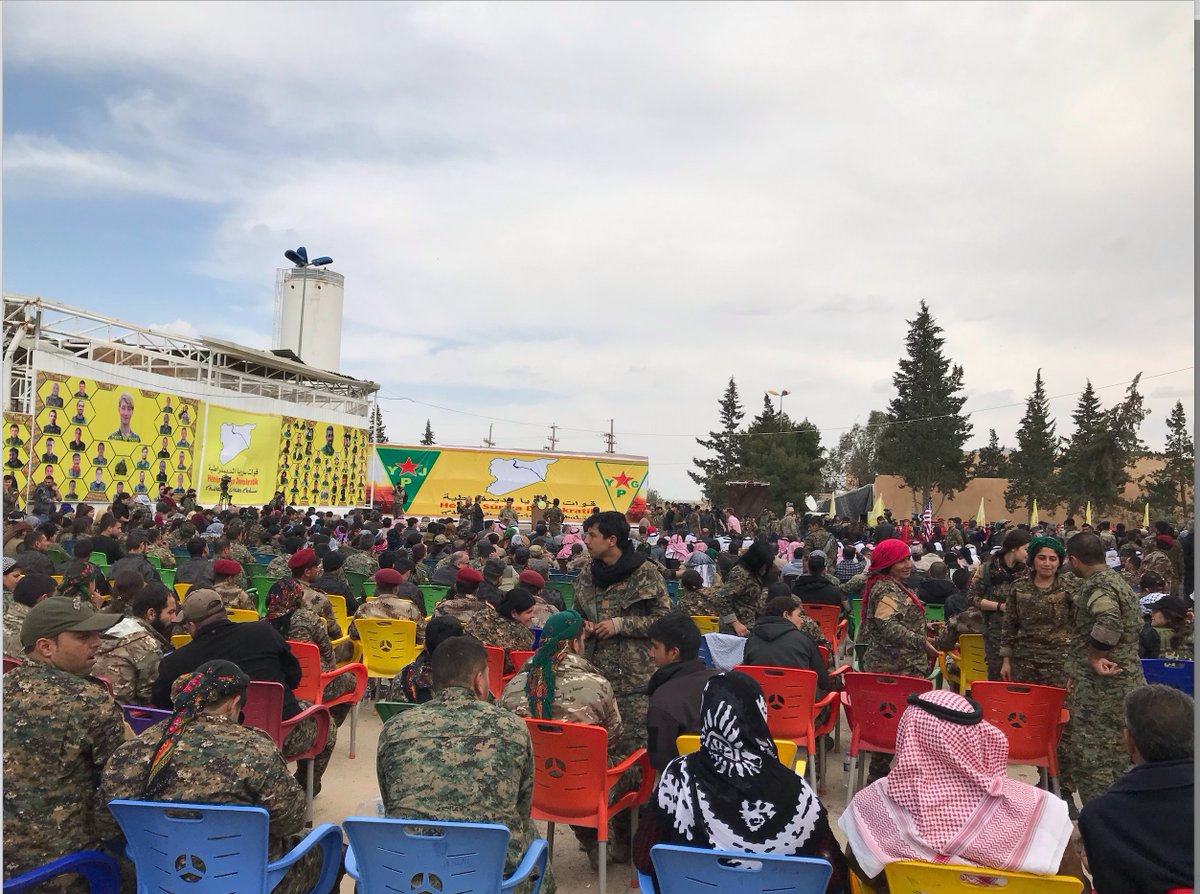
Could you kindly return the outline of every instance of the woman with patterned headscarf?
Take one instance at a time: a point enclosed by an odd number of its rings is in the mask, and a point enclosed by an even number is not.
[[[69,598],[79,598],[89,600],[95,608],[100,609],[104,604],[104,599],[99,590],[98,579],[99,569],[86,560],[81,559],[73,562],[65,569],[62,581],[58,587],[55,595],[65,596]]]
[[[831,894],[846,889],[847,863],[829,825],[826,809],[804,779],[780,762],[767,723],[767,708],[760,685],[746,674],[732,672],[711,677],[702,692],[700,750],[677,758],[664,769],[651,802],[653,809],[646,829],[639,829],[639,847],[635,861],[643,872],[652,872],[647,844],[655,843],[758,854],[811,857],[829,861],[833,871],[825,890]]]
[[[336,659],[325,621],[314,612],[301,605],[305,587],[296,578],[283,578],[271,586],[267,598],[267,620],[287,640],[315,644],[320,654],[322,673],[337,669]],[[340,674],[329,682],[323,690],[324,699],[331,700],[354,690],[355,681],[351,674]],[[338,724],[344,721],[351,708],[350,704],[340,704],[331,708],[330,713]]]
[[[100,786],[101,804],[116,798],[125,799],[261,807],[269,812],[268,860],[280,860],[304,833],[305,795],[274,743],[259,731],[239,724],[238,719],[251,679],[234,663],[217,659],[176,680],[172,687],[173,715],[120,746],[106,764]],[[320,848],[300,859],[273,891],[294,894],[312,889],[320,873]]]

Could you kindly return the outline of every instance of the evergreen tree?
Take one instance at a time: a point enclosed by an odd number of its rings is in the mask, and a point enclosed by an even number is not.
[[[804,497],[821,489],[823,461],[819,430],[806,419],[796,424],[786,413],[776,412],[768,395],[764,395],[763,411],[748,424],[745,436],[745,472],[750,479],[769,483],[768,504],[777,514],[782,514],[787,501],[802,505]]]
[[[743,467],[743,453],[739,429],[744,413],[741,406],[735,379],[731,376],[719,404],[720,430],[710,432],[707,439],[697,439],[697,444],[713,455],[707,459],[695,458],[693,461],[699,472],[688,471],[689,477],[703,488],[705,496],[715,505],[725,505],[726,482],[735,479]]]
[[[1050,507],[1059,503],[1055,466],[1057,450],[1056,423],[1051,417],[1044,382],[1038,369],[1033,392],[1027,400],[1026,409],[1017,432],[1017,448],[1009,458],[1007,471],[1008,483],[1004,496],[1006,508],[1011,511],[1021,504],[1028,505],[1035,499],[1041,500],[1041,506]]]
[[[888,412],[895,422],[885,429],[880,442],[880,461],[903,477],[912,492],[914,509],[931,497],[934,490],[949,498],[966,486],[971,458],[964,448],[973,427],[961,410],[967,398],[962,394],[963,368],[947,359],[943,353],[944,337],[923,300],[916,318],[910,322],[906,341],[908,357],[902,360],[893,380],[898,395],[889,402]]]
[[[1147,414],[1138,388],[1140,373],[1128,387],[1125,399],[1107,411],[1103,410],[1089,380],[1072,417],[1077,429],[1065,443],[1058,465],[1058,487],[1069,514],[1079,512],[1090,500],[1094,512],[1107,513],[1117,508],[1128,507],[1122,496],[1125,485],[1131,481],[1130,466],[1144,448],[1138,432]]]
[[[860,487],[873,483],[878,474],[888,474],[879,465],[879,442],[891,419],[885,411],[871,410],[865,424],[856,423],[840,437],[836,449],[828,450],[825,465],[825,489],[838,491]]]
[[[1157,517],[1173,519],[1177,524],[1184,524],[1191,515],[1194,496],[1194,442],[1188,431],[1186,416],[1182,403],[1177,401],[1167,421],[1168,432],[1166,441],[1163,467],[1153,474],[1149,482],[1147,493],[1152,509]]]
[[[430,420],[428,418],[427,420],[424,432],[419,444],[427,446],[435,444],[435,437],[432,429]]]
[[[974,473],[975,477],[1006,477],[1008,465],[1008,458],[999,442],[997,433],[995,429],[989,429],[989,443],[979,450],[976,466]]]
[[[375,404],[370,417],[368,431],[368,439],[370,443],[382,444],[387,442],[379,404]]]

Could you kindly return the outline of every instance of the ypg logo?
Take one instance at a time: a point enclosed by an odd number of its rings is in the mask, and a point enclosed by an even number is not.
[[[595,464],[613,509],[623,512],[627,511],[634,497],[642,487],[646,470],[646,466],[635,464],[597,461]]]

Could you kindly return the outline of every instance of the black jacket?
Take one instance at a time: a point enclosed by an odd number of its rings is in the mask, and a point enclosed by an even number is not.
[[[839,588],[833,584],[823,575],[799,575],[793,583],[793,593],[805,603],[826,604],[841,607],[845,598]]]
[[[319,577],[313,581],[313,587],[322,591],[327,594],[331,593],[343,596],[346,601],[348,614],[352,616],[359,606],[359,601],[353,597],[347,582],[344,578],[338,576],[336,572],[325,572]]]
[[[121,558],[122,554],[119,545],[115,539],[106,535],[100,534],[90,537],[93,551],[105,553],[109,566],[113,565]]]
[[[286,642],[270,623],[265,621],[235,623],[222,618],[201,629],[191,642],[164,656],[160,663],[158,677],[152,692],[153,705],[160,708],[171,709],[170,688],[177,676],[193,672],[208,661],[222,659],[233,662],[253,680],[284,684],[283,719],[294,717],[301,709],[291,690],[301,680],[301,668]]]
[[[1174,887],[1191,888],[1193,884],[1194,768],[1192,759],[1137,764],[1116,780],[1105,793],[1085,804],[1080,812],[1079,825],[1096,891],[1100,894],[1160,894]]]
[[[830,677],[817,645],[809,636],[795,627],[787,618],[779,616],[769,616],[758,619],[747,641],[744,652],[743,663],[749,665],[801,668],[814,671],[817,676],[817,701],[830,691],[842,689],[841,680]]]
[[[178,564],[174,579],[176,583],[199,584],[211,587],[214,583],[213,561],[204,558],[190,557]]]
[[[947,579],[926,578],[919,583],[918,596],[924,604],[945,605],[948,598],[955,593],[957,589],[951,581]]]
[[[680,734],[698,734],[700,730],[702,692],[708,679],[720,671],[707,667],[698,659],[664,665],[654,673],[647,684],[649,697],[647,713],[647,750],[652,767],[660,772],[677,756],[676,739]]]
[[[145,556],[144,554],[134,553],[123,557],[110,566],[108,577],[110,581],[115,579],[117,575],[126,571],[133,571],[139,574],[148,584],[160,582],[160,577],[158,572]]]

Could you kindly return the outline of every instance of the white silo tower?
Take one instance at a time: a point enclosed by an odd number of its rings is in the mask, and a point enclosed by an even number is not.
[[[344,276],[327,268],[314,266],[277,269],[273,343],[274,350],[284,349],[292,351],[308,366],[332,372],[339,372],[344,294]]]

